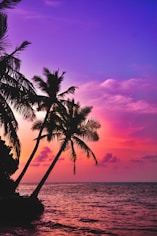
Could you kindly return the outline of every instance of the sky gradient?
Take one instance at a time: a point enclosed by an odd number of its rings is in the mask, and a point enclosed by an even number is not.
[[[78,158],[76,176],[73,175],[73,166],[68,151],[63,153],[48,181],[157,181],[157,57],[157,0],[151,0],[46,0],[24,0],[14,9],[8,11],[8,39],[9,43],[8,52],[25,40],[31,41],[31,45],[19,55],[22,61],[21,71],[30,80],[35,75],[42,76],[44,66],[52,72],[59,69],[61,73],[66,72],[62,86],[63,91],[72,85],[80,87],[75,94],[75,98],[82,105],[94,106],[90,116],[100,121],[102,128],[98,131],[101,139],[96,143],[88,143],[98,158],[98,167],[92,159],[88,160],[82,152],[78,151]],[[35,182],[39,180],[55,155],[59,147],[57,143],[49,143],[42,141],[32,164],[24,179],[25,182],[30,181]],[[24,121],[19,117],[20,127],[19,134],[22,145],[22,151],[19,172],[32,150],[37,133],[31,131],[31,123]]]

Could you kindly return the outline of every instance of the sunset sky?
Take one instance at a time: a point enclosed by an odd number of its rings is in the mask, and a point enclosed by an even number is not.
[[[78,151],[78,158],[76,176],[73,175],[73,164],[70,159],[69,151],[64,152],[48,180],[50,181],[157,181],[157,0],[151,0],[32,0],[23,0],[15,9],[7,11],[8,15],[8,53],[25,40],[31,41],[31,45],[19,55],[22,61],[21,72],[30,80],[35,75],[43,76],[43,67],[47,67],[52,72],[59,69],[60,73],[66,72],[62,86],[62,91],[73,85],[79,87],[75,94],[75,98],[82,105],[94,106],[91,115],[101,123],[101,129],[99,129],[100,141],[88,144],[96,154],[98,161],[97,167],[92,159],[88,160],[82,152]],[[32,164],[23,181],[38,181],[51,162],[57,151],[57,143],[49,143],[42,141]],[[19,135],[22,145],[22,149],[19,172],[30,154],[34,144],[37,133],[31,130],[32,122],[27,122],[18,117],[20,125]]]

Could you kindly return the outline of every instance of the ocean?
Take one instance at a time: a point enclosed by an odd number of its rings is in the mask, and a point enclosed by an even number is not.
[[[5,236],[66,236],[84,236],[103,235],[107,236],[111,235],[120,236],[157,236],[157,183],[48,183],[43,186],[38,198],[42,201],[45,207],[45,211],[38,220],[35,220],[26,225],[18,226],[0,226],[0,235]],[[21,184],[19,188],[20,195],[28,195],[32,192],[36,185],[37,184]]]

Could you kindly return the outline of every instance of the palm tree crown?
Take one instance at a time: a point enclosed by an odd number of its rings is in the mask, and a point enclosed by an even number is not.
[[[83,139],[87,138],[87,140],[92,141],[98,141],[99,137],[97,131],[100,126],[99,122],[92,119],[87,119],[87,117],[91,111],[92,107],[88,107],[80,108],[80,105],[75,103],[74,100],[69,100],[65,102],[65,106],[61,108],[56,106],[54,110],[50,113],[44,128],[46,133],[40,137],[43,138],[47,137],[48,141],[50,141],[57,136],[61,141],[61,147],[53,161],[45,174],[34,191],[31,196],[36,198],[39,192],[55,165],[59,158],[61,154],[67,147],[71,146],[71,152],[72,160],[74,163],[74,175],[76,170],[76,157],[77,157],[75,148],[75,144],[82,149],[86,153],[87,157],[92,156],[97,164],[97,160],[95,155],[93,152],[84,141]],[[33,129],[40,129],[41,125],[42,125],[42,121],[38,121],[33,125]]]
[[[38,88],[45,94],[43,95],[38,95],[38,101],[39,105],[38,110],[46,110],[46,111],[52,108],[55,103],[60,103],[66,94],[73,93],[74,93],[75,89],[77,88],[73,86],[68,88],[65,92],[59,93],[61,88],[61,82],[63,81],[65,72],[64,72],[60,75],[59,76],[59,71],[54,71],[54,73],[52,73],[46,68],[44,68],[44,72],[43,73],[46,78],[46,82],[45,80],[38,76],[34,76],[33,79],[33,80]]]
[[[41,136],[41,138],[45,138],[46,137],[48,141],[52,140],[56,137],[63,142],[66,140],[66,144],[64,149],[63,152],[67,147],[71,147],[72,160],[74,161],[74,174],[75,172],[75,167],[76,157],[75,144],[86,152],[87,157],[88,157],[92,156],[97,164],[97,160],[93,152],[92,151],[83,140],[84,139],[88,140],[89,141],[98,141],[99,139],[98,132],[97,134],[97,129],[100,128],[100,123],[97,121],[93,119],[87,119],[88,116],[92,109],[93,108],[88,106],[81,108],[78,102],[76,104],[74,100],[68,100],[64,102],[65,106],[60,107],[56,106],[54,110],[50,113],[44,128],[45,132],[45,134]],[[42,121],[38,120],[34,124],[32,128],[35,130],[36,129],[40,129],[41,125],[42,125]]]
[[[74,93],[76,87],[73,86],[67,89],[65,92],[59,93],[60,91],[61,83],[63,80],[65,72],[64,72],[60,75],[59,76],[59,71],[54,71],[56,72],[52,73],[46,68],[44,68],[44,75],[46,78],[45,80],[38,76],[33,76],[33,80],[37,86],[43,93],[43,95],[38,95],[37,99],[38,103],[38,111],[45,111],[45,116],[43,121],[40,127],[39,133],[33,150],[27,162],[19,176],[16,181],[15,187],[17,188],[21,180],[25,174],[37,150],[40,142],[41,136],[49,115],[56,105],[56,104],[60,107],[62,107],[62,102],[64,102],[64,97],[65,95],[70,93]]]

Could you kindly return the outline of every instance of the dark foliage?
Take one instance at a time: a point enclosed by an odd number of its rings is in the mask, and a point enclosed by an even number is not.
[[[20,0],[4,0],[0,2],[0,127],[2,127],[4,136],[7,136],[16,153],[16,154],[19,159],[20,155],[21,147],[19,138],[17,134],[18,127],[18,123],[14,114],[13,109],[20,113],[25,119],[30,119],[32,120],[35,116],[33,105],[36,101],[36,95],[34,87],[32,83],[27,79],[26,79],[24,75],[20,73],[20,69],[21,61],[18,57],[18,53],[24,50],[31,42],[26,41],[22,42],[19,46],[17,46],[13,52],[9,54],[6,52],[7,46],[7,14],[3,11],[6,9],[15,7]]]
[[[44,206],[40,200],[29,197],[21,196],[16,195],[16,196],[3,197],[2,199],[0,196],[0,226],[5,226],[3,225],[9,226],[7,225],[14,226],[14,225],[19,226],[29,224],[32,220],[36,220],[40,217],[44,210]]]
[[[15,7],[17,3],[18,3],[22,0],[2,0],[0,3],[0,10],[9,9],[11,9]]]
[[[12,179],[10,178],[12,174],[14,174],[17,169],[18,169],[18,165],[19,163],[18,159],[14,159],[12,152],[11,154],[12,149],[11,147],[6,145],[4,140],[1,140],[0,138],[0,195],[4,195],[11,194],[12,192],[13,187],[14,183]]]

